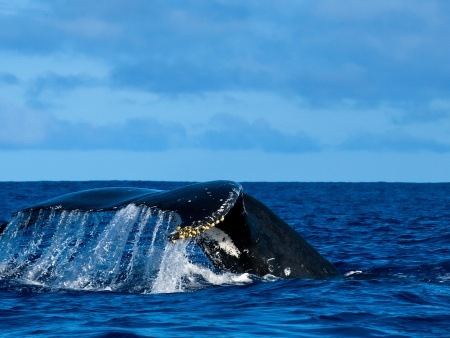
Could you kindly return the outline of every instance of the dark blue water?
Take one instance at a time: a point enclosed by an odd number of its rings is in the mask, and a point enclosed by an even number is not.
[[[147,289],[121,289],[60,287],[18,281],[11,276],[0,276],[0,331],[3,336],[80,336],[103,337],[119,335],[133,337],[216,335],[233,337],[262,335],[320,337],[326,336],[423,337],[450,336],[450,184],[392,184],[380,183],[362,184],[314,183],[243,183],[244,190],[262,201],[297,230],[320,252],[333,263],[345,277],[335,280],[322,281],[291,279],[260,278],[228,274],[216,279],[208,274],[202,282],[188,283],[171,293],[160,293]],[[0,183],[0,221],[7,221],[14,211],[49,198],[68,192],[104,186],[136,186],[163,189],[170,189],[184,184],[165,182],[115,182],[58,182]],[[175,265],[169,273],[179,272],[182,267]]]

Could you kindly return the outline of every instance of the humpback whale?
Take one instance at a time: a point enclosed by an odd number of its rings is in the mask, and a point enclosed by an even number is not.
[[[194,184],[168,191],[164,191],[141,188],[103,188],[87,190],[63,195],[32,206],[21,211],[37,216],[39,212],[48,210],[56,212],[77,210],[95,212],[119,210],[131,204],[144,205],[152,210],[169,211],[175,215],[167,240],[174,243],[189,240],[194,240],[215,268],[236,273],[248,273],[260,276],[270,274],[278,277],[324,279],[339,276],[337,269],[315,249],[297,232],[260,201],[244,192],[241,184],[231,181],[214,181]],[[0,226],[0,242],[1,234],[10,224]],[[28,221],[27,226],[33,226],[33,221]]]

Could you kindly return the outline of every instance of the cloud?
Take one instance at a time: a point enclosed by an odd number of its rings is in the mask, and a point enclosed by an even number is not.
[[[129,119],[125,123],[117,124],[111,124],[103,126],[95,126],[85,123],[72,123],[65,121],[59,121],[54,125],[49,134],[45,147],[60,150],[96,150],[100,149],[117,150],[142,151],[161,151],[181,146],[186,140],[185,129],[181,126],[175,123],[165,123],[153,118],[146,118],[144,119]]]
[[[129,119],[123,123],[109,124],[100,126],[82,122],[72,122],[59,119],[48,113],[27,109],[20,109],[3,104],[0,109],[0,149],[7,150],[39,149],[52,150],[98,150],[102,149],[115,150],[144,151],[161,151],[180,146],[186,143],[186,132],[183,126],[176,123],[162,122],[155,118]]]
[[[208,122],[208,129],[201,134],[198,139],[198,145],[203,148],[215,150],[238,150],[259,149],[267,152],[290,153],[299,153],[320,151],[320,146],[318,142],[307,136],[305,133],[299,132],[292,134],[285,133],[272,127],[263,119],[258,119],[253,122],[249,122],[242,118],[226,114],[217,114]]]
[[[4,68],[0,70],[0,84],[9,90],[8,95],[16,95],[22,89],[23,97],[14,102],[27,103],[28,109],[6,108],[0,116],[4,122],[0,141],[2,148],[89,149],[123,149],[137,151],[161,151],[169,149],[195,148],[217,150],[244,150],[257,149],[267,152],[293,153],[318,152],[324,148],[327,130],[341,137],[354,130],[362,130],[342,144],[342,149],[355,150],[412,152],[416,150],[446,152],[448,147],[429,131],[438,124],[449,121],[450,46],[447,42],[450,26],[445,14],[450,12],[450,4],[438,2],[383,1],[364,6],[359,1],[349,1],[344,8],[336,1],[286,3],[222,2],[157,2],[112,0],[107,2],[97,1],[38,3],[33,7],[5,5],[0,8],[0,52],[20,55],[25,61],[28,56],[46,55],[46,60],[63,60],[64,66],[30,72]],[[210,94],[225,95],[224,93],[271,95],[287,98],[294,106],[301,101],[312,112],[308,116],[311,137],[298,121],[305,121],[304,107],[296,106],[289,113],[275,112],[284,118],[277,126],[283,126],[291,132],[270,125],[277,119],[271,117],[261,118],[261,109],[233,112],[233,105],[202,109],[195,121],[212,118],[200,126],[193,126],[183,115],[188,109],[183,107],[156,105],[158,97],[168,101],[175,96],[203,98]],[[143,95],[139,112],[132,114],[130,105],[90,107],[91,111],[102,111],[101,126],[76,120],[87,106],[74,101],[81,97],[95,97],[99,93],[109,98],[109,94],[126,97]],[[65,64],[72,54],[104,67],[100,74],[89,68],[81,70],[74,64]],[[389,106],[391,111],[376,110],[367,126],[356,109]],[[355,108],[335,109],[343,102],[355,102]],[[376,133],[387,126],[397,127],[399,132]],[[169,110],[173,122],[165,122],[163,113]],[[333,132],[334,121],[342,125],[342,132]],[[115,114],[114,123],[109,123],[106,112]],[[429,127],[416,135],[417,125]],[[445,132],[445,126],[439,126],[440,140]],[[292,128],[284,121],[292,119]],[[64,114],[72,114],[71,118],[64,119]]]
[[[443,143],[433,139],[413,136],[400,131],[392,131],[381,134],[367,133],[354,136],[350,138],[339,147],[343,150],[357,151],[382,152],[414,153],[422,151],[440,153],[446,153],[450,152],[450,143]]]
[[[46,114],[38,114],[32,110],[19,108],[0,102],[0,149],[22,149],[31,148],[44,142],[48,131],[47,128],[48,124],[51,123],[51,118]]]
[[[430,124],[444,122],[448,121],[450,116],[450,100],[434,100],[424,103],[419,103],[405,107],[402,115],[400,116],[393,117],[393,124],[400,126],[405,126],[417,124]]]
[[[45,102],[42,98],[44,92],[51,94],[51,96],[60,96],[65,93],[81,87],[85,88],[101,84],[99,80],[84,74],[73,74],[63,75],[52,72],[48,72],[37,77],[30,82],[26,91],[27,101],[30,106],[34,108],[43,108],[51,104]]]
[[[345,9],[336,1],[286,3],[282,2],[172,2],[116,1],[78,1],[70,4],[57,2],[29,9],[19,8],[0,16],[0,49],[25,54],[41,54],[52,55],[57,53],[82,54],[102,61],[110,67],[110,85],[121,88],[169,94],[197,93],[228,90],[263,90],[304,97],[318,105],[349,98],[377,104],[381,101],[424,101],[448,96],[450,71],[450,46],[447,42],[450,31],[450,23],[446,18],[450,10],[450,4],[440,1],[417,2],[405,1],[381,1],[366,6],[357,1],[346,2]]]
[[[7,72],[0,72],[0,83],[3,83],[9,85],[15,85],[19,84],[19,80],[13,73]]]
[[[0,149],[10,149],[83,150],[97,150],[162,151],[173,149],[243,150],[261,150],[266,152],[289,153],[315,152],[320,150],[318,143],[302,132],[291,134],[283,132],[270,126],[265,120],[261,119],[250,122],[240,117],[224,114],[216,115],[202,126],[188,133],[184,126],[179,123],[165,122],[159,119],[149,117],[128,119],[122,123],[95,125],[83,122],[73,122],[59,119],[47,113],[25,109],[17,109],[4,105],[0,110],[0,119],[2,123],[0,129]]]

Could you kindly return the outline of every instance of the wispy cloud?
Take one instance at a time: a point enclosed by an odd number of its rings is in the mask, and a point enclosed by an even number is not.
[[[68,150],[97,150],[101,149],[139,151],[160,151],[179,147],[186,143],[186,130],[177,123],[165,123],[153,118],[137,119],[130,119],[123,123],[117,124],[95,125],[82,122],[73,122],[59,119],[47,113],[25,109],[20,110],[4,105],[0,107],[0,119],[2,123],[0,127],[0,149],[14,150],[33,149]]]
[[[235,116],[225,114],[221,114],[213,117],[208,124],[208,129],[201,134],[198,138],[198,145],[203,148],[217,150],[234,150],[257,149],[269,152],[294,153],[314,152],[320,151],[321,147],[317,141],[302,132],[298,132],[294,134],[285,133],[270,126],[265,120],[261,119],[249,122],[242,118]]]
[[[100,149],[117,150],[142,151],[161,151],[181,146],[186,139],[185,131],[183,127],[175,123],[164,123],[152,118],[144,119],[131,119],[121,124],[112,124],[101,126],[95,126],[84,123],[72,123],[60,121],[51,128],[45,143],[41,148],[65,150],[96,150]]]
[[[19,83],[19,79],[12,73],[8,72],[0,72],[0,83],[6,84],[9,85],[16,85]]]
[[[385,152],[415,153],[423,151],[442,153],[446,153],[450,152],[450,143],[445,143],[429,138],[420,137],[406,134],[400,131],[396,132],[393,131],[380,134],[374,134],[370,133],[360,134],[350,138],[339,147],[343,150],[358,151]]]
[[[63,75],[52,72],[43,74],[34,79],[28,84],[26,92],[28,104],[34,108],[41,108],[50,105],[50,103],[45,103],[41,97],[44,92],[48,92],[53,96],[60,96],[78,88],[84,88],[99,85],[100,80],[91,77],[91,76],[84,74],[75,74]]]
[[[139,151],[162,151],[172,149],[242,150],[261,150],[267,152],[296,153],[315,152],[321,149],[318,143],[301,131],[293,134],[286,133],[270,126],[265,120],[261,119],[251,122],[239,117],[226,114],[217,115],[195,130],[188,132],[182,124],[173,122],[165,122],[156,118],[139,118],[129,119],[122,123],[95,125],[83,122],[73,122],[59,119],[47,113],[27,109],[19,110],[4,105],[0,110],[1,127],[0,148],[5,149],[97,150],[101,149]]]
[[[429,102],[411,104],[405,107],[402,115],[393,117],[393,121],[395,125],[401,126],[417,124],[430,124],[444,122],[448,121],[450,117],[450,100],[433,100]]]

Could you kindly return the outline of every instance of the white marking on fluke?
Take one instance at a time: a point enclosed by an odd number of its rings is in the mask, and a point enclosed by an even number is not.
[[[228,235],[228,234],[221,230],[217,228],[212,228],[204,235],[206,236],[211,240],[216,242],[219,247],[229,255],[239,258],[241,254],[240,250],[236,247],[232,240]]]

